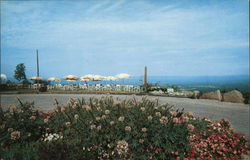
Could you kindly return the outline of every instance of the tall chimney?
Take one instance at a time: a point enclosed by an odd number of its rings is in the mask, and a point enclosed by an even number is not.
[[[145,66],[144,71],[144,87],[148,86],[147,85],[147,66]]]
[[[39,61],[38,54],[38,50],[36,50],[37,56],[37,77],[39,77]]]

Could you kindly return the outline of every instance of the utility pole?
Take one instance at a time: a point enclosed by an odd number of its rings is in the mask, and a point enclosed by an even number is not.
[[[38,54],[38,50],[36,50],[37,56],[37,77],[39,77],[39,61]]]
[[[147,85],[148,87],[147,78],[147,66],[145,66],[144,71],[144,88],[147,93]]]

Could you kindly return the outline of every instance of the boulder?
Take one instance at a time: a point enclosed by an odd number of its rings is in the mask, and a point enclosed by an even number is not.
[[[200,98],[203,99],[212,99],[220,101],[222,100],[222,96],[221,95],[220,90],[216,90],[215,92],[211,92],[203,93]]]
[[[193,97],[194,93],[193,91],[182,91],[184,97],[191,98]]]
[[[227,102],[240,103],[244,103],[244,99],[242,93],[240,91],[234,90],[229,92],[228,92],[223,95],[223,101]]]
[[[161,90],[158,91],[154,90],[156,91],[152,91],[149,93],[156,95],[161,95],[165,93]]]
[[[198,99],[199,98],[201,94],[200,91],[196,90],[194,91],[193,92],[193,97],[194,99]]]

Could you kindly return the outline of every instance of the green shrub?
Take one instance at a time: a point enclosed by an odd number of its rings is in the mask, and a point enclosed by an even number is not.
[[[168,159],[191,158],[196,158],[203,155],[203,152],[197,152],[198,141],[195,136],[202,138],[207,137],[218,137],[214,134],[223,134],[231,138],[235,136],[242,141],[235,142],[235,146],[231,146],[228,138],[221,142],[230,149],[237,149],[237,154],[232,154],[228,151],[224,154],[231,158],[239,157],[241,154],[249,152],[249,147],[245,138],[231,131],[228,121],[214,122],[206,119],[202,119],[194,116],[190,112],[185,113],[183,111],[174,111],[171,105],[167,103],[159,105],[157,99],[151,100],[144,97],[141,101],[132,98],[122,101],[108,96],[98,99],[90,98],[89,101],[82,99],[70,99],[67,106],[61,106],[57,101],[55,110],[45,113],[35,110],[32,104],[21,104],[21,107],[10,106],[8,111],[1,113],[3,122],[1,126],[1,146],[0,153],[4,159],[43,159],[50,160],[59,159],[88,159]],[[212,150],[208,148],[203,150],[214,158],[224,159]]]

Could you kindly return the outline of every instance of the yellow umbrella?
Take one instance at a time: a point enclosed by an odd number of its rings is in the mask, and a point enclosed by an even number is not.
[[[118,80],[118,78],[113,76],[108,76],[104,79],[106,80],[113,81]]]
[[[88,80],[94,79],[92,78],[96,75],[90,74],[88,74],[83,76],[82,75],[81,79],[90,79]]]
[[[73,82],[77,80],[71,79],[73,80],[68,79],[67,81],[69,82]]]
[[[131,78],[131,75],[130,75],[126,73],[122,73],[117,75],[114,77],[121,79],[127,78]]]
[[[105,79],[105,77],[100,75],[94,75],[92,80],[95,81],[101,81]]]
[[[58,81],[56,82],[62,81],[60,79],[55,77],[52,77],[47,80],[49,81]]]
[[[87,79],[81,78],[80,81],[90,81],[90,79]]]
[[[42,77],[38,77],[34,76],[34,77],[29,78],[29,80],[33,80],[37,81],[42,80]]]
[[[126,73],[122,73],[120,74],[119,74],[115,76],[116,78],[123,79],[131,78],[131,75],[130,75]],[[124,79],[123,82],[122,82],[124,85]]]
[[[64,77],[65,80],[70,81],[74,81],[78,80],[78,77],[74,75],[68,75]]]

